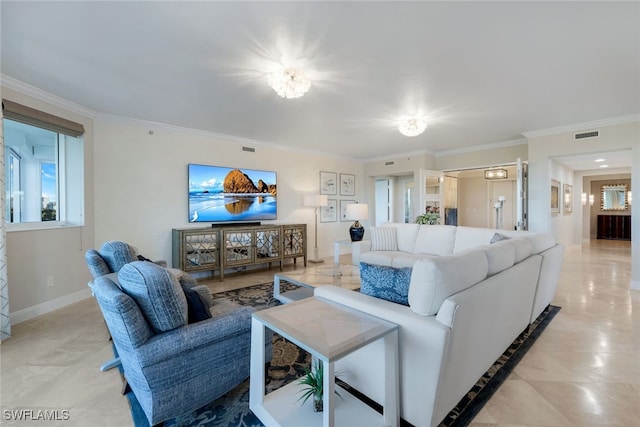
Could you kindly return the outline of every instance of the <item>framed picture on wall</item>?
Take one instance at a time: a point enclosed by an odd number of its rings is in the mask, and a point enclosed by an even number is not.
[[[560,212],[560,182],[556,180],[552,179],[551,181],[550,194],[550,204],[551,214],[556,213],[556,214]]]
[[[340,196],[355,196],[355,175],[351,174],[346,174],[340,173]]]
[[[328,205],[320,207],[320,223],[333,222],[337,221],[337,199],[328,199]]]
[[[320,171],[320,194],[325,195],[337,195],[337,173],[333,172],[328,172]]]
[[[568,214],[572,213],[573,199],[572,185],[568,184],[563,184],[563,213]]]
[[[348,204],[352,204],[356,203],[355,200],[351,200],[343,199],[344,200],[340,200],[340,221],[343,222],[352,221],[348,219],[346,217],[346,207]]]

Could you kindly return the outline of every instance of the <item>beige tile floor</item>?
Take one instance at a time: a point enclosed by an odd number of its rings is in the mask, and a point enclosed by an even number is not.
[[[554,304],[562,306],[562,310],[473,422],[472,426],[640,426],[640,292],[629,291],[630,271],[630,243],[614,241],[592,241],[582,246],[569,249],[566,254],[561,278]],[[132,425],[126,400],[120,393],[121,382],[117,371],[100,372],[97,367],[112,356],[106,330],[95,301],[88,299],[73,305],[14,326],[13,336],[0,345],[1,369],[0,405],[3,411],[0,424],[26,426],[123,426]],[[32,409],[68,410],[70,419],[66,421],[48,421],[16,422],[7,420],[5,410]],[[215,281],[206,282],[214,292],[270,281],[277,270],[266,271],[229,277],[222,283]]]

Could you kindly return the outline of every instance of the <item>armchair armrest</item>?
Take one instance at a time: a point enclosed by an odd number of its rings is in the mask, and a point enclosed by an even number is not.
[[[209,319],[195,323],[152,337],[138,348],[138,362],[142,368],[174,358],[180,354],[196,348],[208,346],[214,343],[237,337],[244,333],[250,335],[252,307],[243,307],[237,310]]]

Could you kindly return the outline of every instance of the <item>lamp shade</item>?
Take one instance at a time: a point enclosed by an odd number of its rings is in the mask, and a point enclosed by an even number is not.
[[[304,202],[304,206],[311,207],[316,207],[327,206],[328,204],[328,196],[326,195],[314,194],[309,194],[311,195],[306,195],[305,194],[303,204]]]
[[[346,207],[346,219],[351,220],[364,220],[368,219],[368,204],[348,204]]]

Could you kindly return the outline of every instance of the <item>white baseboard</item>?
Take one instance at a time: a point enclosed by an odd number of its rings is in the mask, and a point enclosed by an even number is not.
[[[630,283],[630,288],[631,290],[640,291],[640,281],[635,280],[631,280]]]
[[[34,318],[41,315],[69,305],[85,299],[91,297],[91,289],[87,288],[59,298],[14,312],[10,314],[10,321],[12,325],[15,325]]]

